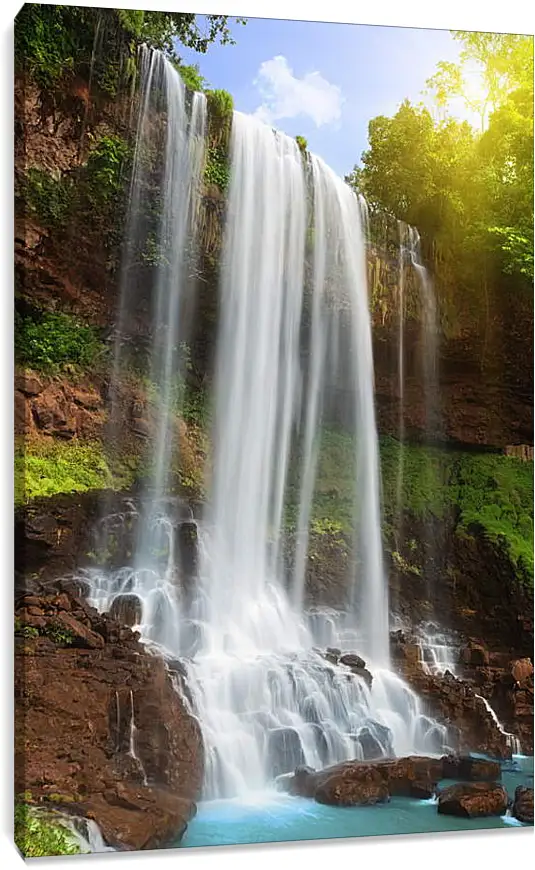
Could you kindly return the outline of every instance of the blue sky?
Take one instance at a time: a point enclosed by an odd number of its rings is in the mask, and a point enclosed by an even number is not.
[[[258,113],[263,119],[292,136],[300,134],[306,137],[309,149],[319,155],[341,176],[352,168],[367,145],[367,126],[369,120],[379,114],[393,114],[405,96],[414,102],[421,101],[426,79],[433,74],[438,60],[458,61],[460,48],[449,31],[249,18],[245,27],[233,23],[232,28],[237,44],[233,46],[212,45],[204,56],[183,48],[180,52],[185,63],[196,63],[212,88],[224,88],[233,95],[236,109],[248,113]]]

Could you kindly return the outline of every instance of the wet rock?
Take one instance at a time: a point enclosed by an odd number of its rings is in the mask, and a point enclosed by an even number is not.
[[[382,746],[375,736],[371,733],[369,728],[366,727],[361,729],[357,738],[362,750],[364,760],[368,760],[381,758],[384,754]]]
[[[524,823],[533,824],[534,819],[533,804],[534,789],[522,786],[517,786],[515,793],[512,809],[512,815],[520,821]]]
[[[271,774],[274,777],[284,773],[287,773],[304,764],[305,759],[300,737],[298,733],[294,728],[288,727],[280,727],[270,731],[268,735],[268,755]]]
[[[442,759],[427,757],[414,756],[400,759],[368,761],[351,761],[332,766],[317,772],[307,771],[306,775],[288,777],[281,786],[291,793],[306,797],[313,797],[321,802],[337,805],[357,805],[361,803],[374,803],[387,799],[388,795],[411,797],[431,797],[435,790],[436,782],[442,778]]]
[[[484,666],[489,664],[489,652],[482,645],[476,644],[470,644],[469,646],[462,650],[461,657],[465,664],[479,666]]]
[[[410,796],[417,799],[427,800],[432,798],[434,796],[436,789],[436,784],[431,782],[430,780],[416,780],[410,783]]]
[[[454,785],[443,790],[439,793],[437,811],[440,814],[469,818],[504,815],[508,805],[508,797],[505,788],[498,783],[473,782]]]
[[[479,759],[468,756],[455,756],[451,755],[443,757],[442,761],[443,769],[443,778],[448,779],[459,779],[471,781],[493,781],[501,778],[501,768],[500,763],[484,759]]]
[[[390,796],[386,784],[373,782],[369,783],[351,783],[341,786],[337,779],[333,777],[325,782],[316,791],[314,796],[317,802],[337,806],[361,806],[387,802]]]
[[[365,661],[359,656],[355,654],[345,654],[340,657],[339,663],[347,666],[353,669],[365,669],[366,665]]]
[[[138,596],[133,594],[117,595],[112,601],[109,613],[111,618],[115,619],[124,625],[131,627],[140,623],[142,615],[142,603]]]
[[[195,522],[182,522],[178,529],[177,541],[179,550],[180,563],[186,579],[189,580],[193,578],[197,575],[198,563],[198,541],[197,526]]]
[[[370,689],[372,685],[373,677],[370,671],[364,668],[353,668],[352,673],[361,678],[366,684]]]

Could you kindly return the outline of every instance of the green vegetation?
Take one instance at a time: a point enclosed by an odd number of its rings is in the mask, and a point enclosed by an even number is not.
[[[305,137],[301,136],[302,135],[297,135],[295,138],[299,148],[304,156],[305,154],[306,156],[308,145],[308,143]]]
[[[451,274],[452,287],[481,288],[489,281],[498,281],[501,273],[516,276],[517,286],[529,289],[533,271],[533,36],[455,32],[454,36],[464,45],[460,64],[441,63],[427,84],[434,101],[432,109],[404,101],[393,117],[376,116],[369,124],[369,148],[362,156],[362,166],[356,167],[346,180],[367,197],[372,209],[380,209],[419,228],[423,237],[433,241],[443,270],[447,268]],[[453,100],[460,100],[480,117],[480,130],[455,119],[447,112]],[[471,96],[467,75],[475,68],[480,70],[483,84],[480,97]]]
[[[48,623],[43,632],[44,635],[50,638],[53,642],[59,646],[71,646],[74,640],[74,636],[72,632],[60,624]]]
[[[31,858],[62,855],[73,855],[81,852],[80,846],[71,831],[49,815],[45,816],[41,811],[27,803],[30,795],[24,794],[23,799],[16,802],[14,816],[14,837],[16,845],[25,858]]]
[[[38,629],[28,625],[23,625],[20,618],[16,617],[14,623],[14,633],[26,639],[34,638],[39,636],[39,632]]]
[[[207,151],[204,174],[204,179],[207,184],[214,184],[222,191],[226,190],[229,181],[230,173],[227,149],[220,147],[209,147]]]
[[[97,210],[107,209],[121,197],[124,185],[124,174],[128,161],[131,156],[131,149],[126,140],[116,135],[105,135],[95,141],[90,151],[85,169],[85,180],[89,202]]]
[[[76,193],[76,189],[70,176],[57,178],[44,171],[34,168],[30,168],[23,179],[20,193],[23,197],[28,214],[37,216],[46,226],[57,227],[65,225],[72,210]]]
[[[134,71],[137,46],[143,43],[162,50],[172,59],[178,62],[177,42],[204,54],[210,45],[218,41],[222,44],[233,44],[229,15],[204,15],[205,27],[201,27],[195,14],[133,10],[105,9],[43,4],[25,4],[17,16],[15,27],[15,61],[17,72],[27,71],[42,88],[51,89],[76,73],[88,76],[92,68],[92,85],[111,97],[115,96],[122,84],[130,80]],[[236,18],[235,23],[244,24],[246,19]]]
[[[103,346],[94,328],[80,323],[68,314],[40,312],[30,316],[23,316],[16,311],[15,316],[15,356],[17,363],[50,373],[57,372],[67,364],[86,368],[94,363]]]
[[[93,489],[109,487],[120,489],[133,481],[133,472],[128,473],[128,468],[121,469],[124,476],[111,474],[100,442],[82,442],[74,441],[66,442],[50,439],[41,439],[37,441],[22,441],[15,446],[15,505],[21,505],[36,497],[53,495],[61,493],[84,492]]]
[[[185,85],[190,90],[196,92],[202,92],[206,90],[208,86],[208,83],[201,74],[198,65],[183,65],[176,61],[175,66]]]
[[[403,449],[403,476],[401,498],[404,512],[420,520],[433,516],[443,520],[450,516],[458,534],[469,534],[475,526],[488,539],[506,552],[520,580],[529,585],[533,584],[533,464],[497,454],[479,454],[414,445],[401,446],[394,438],[385,437],[380,442],[381,479],[383,504],[383,527],[386,534],[396,523],[399,451]],[[317,535],[326,534],[342,537],[351,536],[355,481],[355,452],[353,439],[341,429],[323,429],[310,526],[311,533]],[[287,516],[289,530],[295,529],[297,520],[298,482],[297,477],[292,482],[292,497]],[[394,562],[403,559],[403,568],[410,573],[418,573],[418,567],[408,563],[397,550],[393,555]],[[414,541],[408,543],[411,551],[417,549]]]

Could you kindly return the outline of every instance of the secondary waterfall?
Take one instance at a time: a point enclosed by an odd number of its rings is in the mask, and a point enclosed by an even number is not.
[[[196,96],[189,106],[174,71],[159,55],[146,66],[144,94],[158,70],[158,95],[167,119],[160,188],[164,203],[156,241],[164,253],[153,294],[151,376],[158,398],[152,474],[142,502],[132,563],[112,572],[101,569],[89,571],[93,604],[106,611],[119,594],[137,595],[141,607],[139,627],[143,637],[184,662],[193,708],[201,724],[205,742],[206,796],[228,796],[263,788],[277,776],[303,763],[318,767],[346,759],[444,750],[447,732],[423,714],[417,696],[390,671],[386,582],[382,562],[377,440],[373,390],[373,366],[363,230],[364,204],[317,156],[303,156],[295,141],[250,117],[234,112],[230,146],[230,178],[221,271],[214,395],[213,457],[208,504],[198,528],[200,551],[196,578],[184,588],[175,557],[177,528],[184,519],[169,493],[172,436],[176,409],[172,393],[182,363],[178,346],[187,334],[183,324],[184,264],[195,241],[193,215],[201,165],[204,101]],[[339,373],[351,387],[347,418],[354,442],[354,490],[353,543],[348,561],[347,598],[334,615],[306,612],[305,578],[318,455],[321,448],[322,413],[329,382]],[[374,678],[370,689],[365,674],[326,660],[314,646],[324,640],[326,624],[337,643],[365,656]],[[136,232],[139,169],[135,163],[128,233]],[[142,102],[135,160],[142,160],[147,104]],[[128,292],[122,294],[122,320],[128,316]],[[295,527],[288,528],[288,509],[296,516]],[[292,468],[297,468],[295,487],[290,482]]]

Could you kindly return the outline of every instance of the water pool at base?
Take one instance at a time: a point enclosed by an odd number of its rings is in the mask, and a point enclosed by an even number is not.
[[[184,837],[180,844],[181,848],[353,837],[420,833],[526,827],[510,816],[481,818],[472,820],[439,815],[434,801],[394,798],[387,804],[365,807],[339,808],[321,805],[313,800],[289,796],[276,792],[269,792],[247,799],[215,800],[199,804],[197,816],[192,820]],[[516,756],[512,764],[504,764],[501,781],[512,798],[517,785],[533,786],[533,758]],[[448,785],[451,781],[443,781],[441,785]]]

